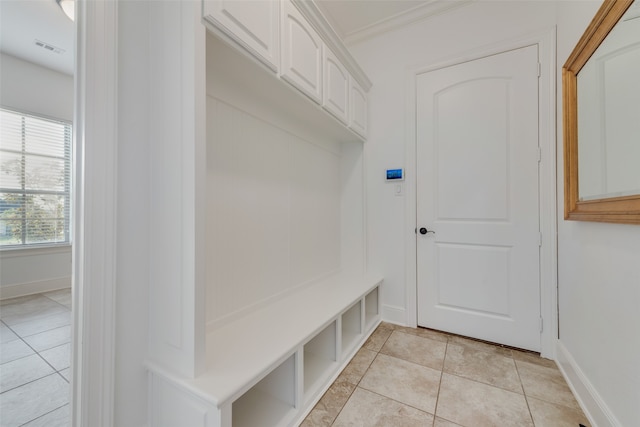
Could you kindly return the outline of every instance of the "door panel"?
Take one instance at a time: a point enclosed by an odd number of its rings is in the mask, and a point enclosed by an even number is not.
[[[538,160],[538,70],[537,46],[531,46],[428,72],[417,77],[417,227],[425,227],[435,232],[417,236],[418,272],[418,325],[532,350],[540,350]]]
[[[508,189],[509,183],[507,166],[508,156],[508,136],[505,131],[507,118],[509,80],[505,78],[468,80],[434,94],[434,110],[438,116],[436,124],[434,141],[437,161],[438,218],[443,219],[495,219],[506,220],[508,215]],[[473,180],[459,179],[462,163],[466,176],[473,176]],[[493,103],[494,108],[486,108],[486,100],[493,98],[500,101]]]
[[[463,306],[467,311],[506,316],[509,310],[508,285],[509,281],[508,270],[510,251],[509,247],[454,244],[445,244],[436,245],[436,253],[440,266],[437,279],[439,299],[439,304],[445,307],[461,309]],[[468,280],[467,271],[473,271],[474,280]],[[464,264],[465,269],[458,268]]]

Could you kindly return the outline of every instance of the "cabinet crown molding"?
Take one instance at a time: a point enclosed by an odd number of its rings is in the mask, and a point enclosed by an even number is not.
[[[290,0],[300,11],[320,35],[323,40],[327,45],[347,68],[353,77],[367,93],[371,89],[372,83],[368,77],[347,49],[342,40],[328,22],[328,21],[313,0]]]

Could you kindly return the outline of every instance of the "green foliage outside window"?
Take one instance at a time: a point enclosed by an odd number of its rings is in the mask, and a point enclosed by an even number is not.
[[[71,184],[70,180],[71,160],[71,124],[28,116],[5,110],[0,110],[0,247],[70,243],[70,226]]]

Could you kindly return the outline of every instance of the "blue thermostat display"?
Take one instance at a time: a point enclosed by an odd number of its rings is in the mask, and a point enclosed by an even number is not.
[[[400,181],[404,180],[403,169],[389,169],[387,170],[386,171],[386,180],[389,181]]]

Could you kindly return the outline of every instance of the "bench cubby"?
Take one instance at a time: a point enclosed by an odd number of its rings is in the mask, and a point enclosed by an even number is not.
[[[362,301],[358,301],[358,302],[346,310],[341,317],[341,326],[342,335],[341,346],[343,354],[347,354],[357,343],[359,338],[362,334],[363,329],[362,320]]]
[[[296,408],[296,391],[295,386],[296,370],[295,355],[292,355],[246,392],[242,396],[232,403],[232,426],[237,427],[262,427],[268,425],[281,425],[295,416]]]

